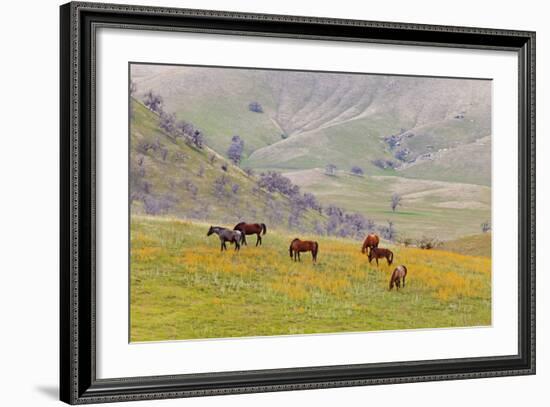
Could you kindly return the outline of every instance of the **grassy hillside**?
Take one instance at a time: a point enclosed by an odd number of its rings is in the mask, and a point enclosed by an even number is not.
[[[445,242],[438,249],[467,255],[491,257],[492,243],[492,238],[491,233],[486,233],[469,236],[467,236],[454,240]]]
[[[204,234],[208,224],[155,217],[132,217],[131,225],[131,341],[143,341],[361,331],[400,329],[478,326],[491,324],[491,262],[489,258],[467,256],[441,251],[394,247],[395,264],[406,264],[409,270],[406,289],[388,291],[389,276],[393,268],[381,263],[379,267],[369,264],[356,241],[305,235],[301,237],[319,241],[318,265],[313,265],[309,254],[302,255],[302,263],[294,263],[289,259],[288,244],[295,234],[268,231],[261,248],[245,247],[239,252],[228,251],[220,254],[217,237]]]
[[[491,200],[491,189],[485,186],[424,180],[416,180],[393,176],[370,176],[358,177],[342,171],[337,172],[335,176],[327,176],[322,169],[313,169],[285,173],[285,175],[304,190],[315,194],[321,202],[337,205],[347,210],[361,213],[381,224],[389,220],[393,221],[399,237],[404,238],[436,237],[442,240],[453,239],[461,236],[479,233],[481,223],[490,220]],[[391,196],[395,193],[402,195],[402,205],[393,213],[390,207]]]
[[[190,146],[180,139],[175,140],[159,129],[157,115],[138,102],[132,101],[133,115],[131,122],[131,152],[130,157],[131,179],[131,192],[134,196],[131,206],[132,214],[153,214],[160,215],[168,213],[173,216],[206,220],[230,225],[242,220],[253,222],[277,223],[284,222],[289,217],[290,203],[286,197],[278,193],[270,193],[257,187],[256,180],[245,173],[209,148],[198,149]],[[311,229],[314,223],[325,219],[317,211],[305,210],[302,219],[302,227]],[[222,165],[228,169],[223,171]]]
[[[406,177],[468,183],[491,186],[491,172],[487,170],[487,166],[492,162],[491,153],[491,142],[490,137],[483,137],[471,143],[457,146],[436,154],[436,158],[432,160],[418,160],[415,164],[405,167],[397,173]]]
[[[402,140],[397,150],[408,149],[407,161],[413,161],[424,154],[453,149],[458,146],[474,142],[491,134],[491,81],[371,75],[339,74],[311,72],[140,65],[132,65],[132,77],[138,87],[138,94],[152,89],[163,96],[167,110],[203,129],[207,135],[209,146],[224,155],[230,143],[231,136],[238,134],[245,140],[246,165],[256,168],[307,169],[324,166],[329,163],[348,169],[353,165],[359,165],[371,175],[385,172],[371,164],[374,159],[391,159],[395,154],[384,141],[384,137],[405,132],[414,136]],[[469,181],[468,173],[462,178],[461,173],[470,169],[457,165],[437,179]],[[431,179],[431,171],[418,169],[403,172],[403,175]],[[263,106],[264,114],[248,111],[248,103],[255,100]],[[490,174],[490,161],[479,161],[476,168],[485,174]],[[447,166],[449,154],[441,160]],[[440,159],[437,154],[433,160],[439,163]]]

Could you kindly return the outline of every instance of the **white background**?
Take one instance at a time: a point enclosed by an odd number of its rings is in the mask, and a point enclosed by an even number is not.
[[[0,344],[1,381],[0,401],[2,405],[44,405],[57,403],[58,361],[58,37],[58,1],[43,0],[4,4],[0,35],[2,47],[0,110],[2,114],[0,170],[1,184],[0,216],[1,256],[0,314],[2,325]],[[147,405],[223,406],[290,405],[335,405],[403,405],[435,406],[494,405],[546,405],[548,400],[544,390],[550,379],[550,363],[547,343],[549,338],[548,313],[550,299],[540,294],[548,279],[543,269],[549,257],[543,250],[549,243],[545,231],[550,225],[550,219],[542,209],[549,204],[550,192],[544,182],[538,182],[538,277],[539,297],[537,302],[538,360],[538,376],[475,380],[263,394],[152,402]],[[163,0],[154,3],[160,5],[379,20],[537,30],[538,110],[538,178],[543,181],[550,165],[542,159],[550,148],[544,135],[549,129],[547,116],[550,82],[544,73],[548,68],[550,30],[547,26],[547,14],[542,2],[464,1],[455,3],[416,1],[359,2],[351,0],[332,2],[279,0],[269,2],[234,0],[171,1]],[[134,0],[133,3],[150,4],[154,2]]]
[[[252,39],[239,36],[209,36],[193,34],[137,32],[133,30],[99,29],[97,50],[97,139],[98,153],[97,176],[97,221],[98,363],[97,376],[101,378],[293,367],[503,355],[517,354],[517,284],[517,249],[510,246],[510,236],[517,236],[517,200],[509,199],[511,191],[517,190],[517,57],[515,53],[380,45],[280,39]],[[128,344],[128,247],[127,166],[119,164],[128,151],[127,91],[128,62],[144,59],[156,62],[301,69],[317,69],[341,71],[492,78],[493,137],[492,141],[493,163],[492,189],[494,206],[492,214],[493,246],[492,326],[479,328],[395,331],[343,334],[207,340],[138,344]]]

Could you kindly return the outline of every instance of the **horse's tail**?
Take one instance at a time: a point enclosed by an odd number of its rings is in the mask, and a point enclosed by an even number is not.
[[[263,232],[263,235],[265,235],[267,231],[266,225],[263,223],[260,224]]]
[[[314,244],[314,256],[316,259],[317,255],[319,246],[318,242],[315,241]]]
[[[391,265],[393,261],[393,256],[394,256],[392,251],[389,251],[388,262],[389,260],[389,265]]]

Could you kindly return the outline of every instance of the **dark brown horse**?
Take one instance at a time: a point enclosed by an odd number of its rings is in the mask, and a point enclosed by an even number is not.
[[[379,237],[375,234],[368,234],[363,243],[362,249],[362,253],[370,254],[369,253],[369,249],[376,248],[378,247],[379,241]]]
[[[368,255],[369,263],[371,263],[372,259],[376,259],[377,267],[378,265],[378,259],[381,258],[386,258],[388,265],[391,265],[393,261],[393,252],[388,249],[380,248],[374,247],[376,248],[371,248]]]
[[[233,230],[237,230],[242,233],[241,244],[247,245],[246,237],[244,236],[255,234],[257,235],[257,239],[256,246],[262,245],[262,241],[261,234],[265,235],[267,230],[266,225],[263,223],[258,224],[258,223],[253,224],[249,224],[244,222],[240,222],[235,226]]]
[[[407,268],[403,265],[399,265],[401,266],[396,267],[391,276],[389,287],[389,290],[392,290],[394,285],[398,288],[396,289],[399,290],[401,281],[402,279],[403,287],[404,289],[405,285],[405,278],[407,274]]]
[[[317,259],[318,250],[319,244],[315,241],[302,241],[296,237],[291,243],[289,248],[290,258],[296,261],[301,261],[300,256],[300,252],[304,252],[311,251],[312,255],[313,262],[316,263]]]

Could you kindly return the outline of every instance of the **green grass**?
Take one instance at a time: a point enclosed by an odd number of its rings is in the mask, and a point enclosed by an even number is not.
[[[388,291],[389,276],[393,268],[382,262],[379,267],[370,264],[360,250],[361,242],[315,236],[301,236],[319,241],[319,264],[313,265],[309,254],[302,254],[302,262],[296,263],[289,258],[288,245],[294,235],[276,227],[269,228],[262,247],[243,247],[240,252],[219,252],[219,241],[215,235],[207,237],[208,224],[132,215],[131,230],[131,341],[145,341],[363,331],[401,329],[477,326],[491,324],[490,258],[461,255],[442,251],[425,251],[411,248],[393,247],[396,264],[406,264],[409,269],[407,287],[401,290]]]

